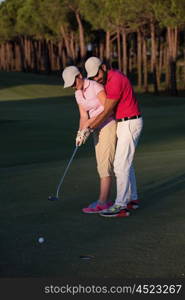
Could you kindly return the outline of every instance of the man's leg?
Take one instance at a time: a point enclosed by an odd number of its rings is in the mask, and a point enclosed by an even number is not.
[[[116,199],[115,204],[126,208],[130,197],[129,192],[129,186],[132,190],[135,184],[135,190],[131,191],[131,192],[135,198],[137,194],[136,183],[134,173],[132,168],[132,164],[135,152],[135,150],[142,128],[142,119],[138,119],[134,120],[125,121],[118,123],[117,134],[118,140],[117,145],[114,166],[114,170],[116,175],[117,183],[117,195]],[[129,182],[131,178],[132,182]]]
[[[138,199],[137,189],[135,173],[133,165],[132,165],[130,170],[129,183],[129,191],[128,196],[129,194],[128,198],[129,200],[127,204],[127,209],[129,209],[130,210],[139,208],[139,203],[140,201]]]
[[[133,164],[130,169],[129,182],[129,201],[132,200],[137,200],[138,198],[137,190],[136,179],[135,172]]]

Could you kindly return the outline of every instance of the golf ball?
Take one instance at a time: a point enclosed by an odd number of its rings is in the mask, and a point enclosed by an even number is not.
[[[43,243],[45,241],[43,237],[39,237],[38,240],[39,243]]]

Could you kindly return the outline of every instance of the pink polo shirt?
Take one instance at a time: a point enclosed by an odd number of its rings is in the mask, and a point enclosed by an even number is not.
[[[75,93],[76,100],[78,104],[80,104],[83,108],[83,109],[89,113],[89,116],[90,118],[95,117],[99,114],[104,110],[104,107],[99,100],[97,96],[104,88],[103,85],[100,84],[92,80],[85,79],[84,81],[84,85],[83,90],[77,90]]]
[[[122,73],[117,70],[109,70],[108,73],[107,81],[105,87],[105,91],[108,99],[115,100],[119,100],[115,110],[115,115],[116,119],[120,119],[126,117],[130,117],[141,114],[138,102],[134,94],[134,92],[130,82],[128,78]]]

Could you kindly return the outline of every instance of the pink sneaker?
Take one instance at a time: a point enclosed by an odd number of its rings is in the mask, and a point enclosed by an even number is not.
[[[82,209],[83,212],[86,213],[98,213],[105,209],[107,209],[114,204],[112,202],[108,202],[103,205],[102,205],[97,201],[92,203],[87,207]]]

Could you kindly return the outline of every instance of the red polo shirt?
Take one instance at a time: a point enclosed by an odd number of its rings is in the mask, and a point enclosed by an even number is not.
[[[130,82],[128,78],[122,73],[117,70],[109,70],[108,73],[107,81],[105,85],[105,89],[107,96],[108,99],[115,100],[119,100],[115,110],[115,115],[116,119],[120,119],[126,117],[130,117],[141,114],[138,102],[134,94],[134,92]]]

